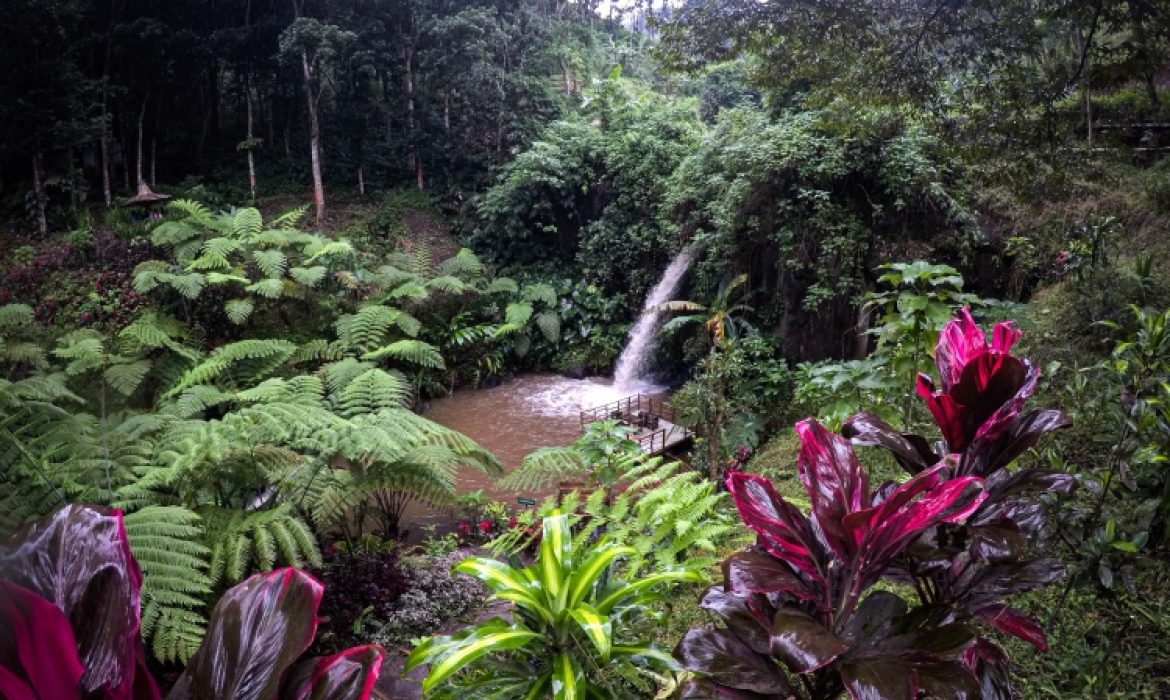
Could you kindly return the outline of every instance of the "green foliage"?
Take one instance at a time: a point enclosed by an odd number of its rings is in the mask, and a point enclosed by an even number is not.
[[[557,510],[567,513],[574,532],[574,541],[583,546],[600,533],[635,550],[626,561],[623,569],[632,577],[652,569],[672,567],[684,561],[694,568],[702,569],[718,563],[717,551],[740,533],[726,496],[700,473],[676,463],[654,458],[633,465],[623,474],[624,489],[616,494],[601,488],[590,492],[574,491],[560,498],[547,498],[536,511],[537,518],[547,517]],[[490,543],[491,550],[500,555],[513,555],[532,546],[536,533],[514,528]]]
[[[873,352],[863,359],[842,362],[828,361],[801,364],[796,398],[804,411],[818,413],[826,424],[834,429],[846,418],[860,411],[871,411],[910,430],[921,411],[916,412],[917,400],[903,388],[913,385],[919,373],[929,371],[939,332],[959,308],[967,306],[979,313],[979,307],[995,308],[996,302],[962,292],[963,278],[954,267],[916,261],[909,263],[893,263],[878,267],[883,273],[878,282],[886,287],[866,294],[862,313],[874,316],[874,326],[867,331],[877,339]]]
[[[587,281],[608,293],[629,292],[639,298],[654,282],[652,270],[664,267],[666,251],[673,247],[671,231],[657,220],[666,192],[667,177],[695,143],[700,131],[695,113],[685,101],[670,100],[616,76],[600,82],[589,94],[582,112],[549,125],[534,144],[504,168],[496,184],[475,202],[480,223],[475,243],[505,264],[571,259],[575,254]]]
[[[597,486],[610,490],[643,460],[643,452],[637,443],[628,437],[635,430],[615,420],[603,420],[586,424],[584,434],[570,446],[541,448],[527,455],[520,466],[499,482],[501,488],[522,492],[527,492],[546,488],[560,480],[585,478]]]
[[[211,593],[212,581],[207,572],[209,551],[201,542],[203,532],[202,521],[198,514],[178,506],[149,506],[125,516],[124,523],[132,552],[142,570],[144,578],[141,594],[142,637],[150,642],[153,655],[162,662],[177,661],[184,663],[196,651],[204,636],[207,620],[203,613],[206,597]]]
[[[491,559],[467,559],[454,569],[481,579],[499,598],[515,604],[515,620],[510,624],[499,617],[478,624],[452,637],[432,637],[417,645],[407,661],[407,671],[426,662],[430,668],[422,689],[428,698],[494,695],[501,698],[535,697],[548,693],[559,700],[615,691],[606,672],[631,664],[665,671],[677,667],[666,652],[636,640],[644,635],[648,604],[661,596],[654,591],[666,584],[702,580],[704,576],[691,569],[671,570],[623,580],[613,575],[613,562],[633,551],[604,538],[590,547],[581,547],[572,536],[567,515],[555,515],[545,518],[537,562],[526,568],[511,567]]]
[[[304,206],[277,218],[266,228],[260,212],[251,207],[213,214],[208,208],[194,201],[179,199],[169,205],[178,216],[156,226],[151,233],[151,242],[171,253],[173,260],[152,260],[140,264],[135,271],[134,289],[141,294],[169,289],[188,301],[199,300],[205,291],[216,290],[224,320],[239,327],[246,324],[257,308],[273,308],[272,304],[286,298],[303,299],[307,292],[322,283],[330,270],[338,271],[353,261],[354,249],[350,243],[300,231],[292,227],[305,211]],[[220,320],[211,317],[196,319],[207,324]],[[190,304],[177,305],[189,313]]]

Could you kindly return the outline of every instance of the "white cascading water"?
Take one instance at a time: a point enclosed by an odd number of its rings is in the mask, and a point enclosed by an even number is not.
[[[644,303],[641,315],[630,332],[627,344],[617,362],[612,386],[620,393],[631,393],[656,389],[643,377],[649,368],[648,364],[655,346],[657,330],[663,321],[663,313],[651,311],[654,307],[671,300],[693,259],[692,248],[684,248],[665,270],[662,277],[651,291]]]

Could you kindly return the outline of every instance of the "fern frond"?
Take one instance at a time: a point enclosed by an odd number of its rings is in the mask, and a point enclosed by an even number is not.
[[[256,250],[252,252],[252,260],[264,276],[270,278],[279,278],[283,277],[288,266],[288,258],[283,252],[277,249],[269,249],[265,250]]]
[[[26,326],[31,325],[34,319],[34,312],[32,308],[26,304],[17,303],[0,306],[0,330],[4,330],[14,328],[20,326]]]
[[[324,266],[318,266],[304,267],[296,266],[290,268],[288,271],[289,276],[298,283],[308,287],[315,287],[325,277],[327,270]]]
[[[373,361],[388,358],[411,363],[424,367],[436,369],[445,369],[445,363],[437,348],[430,344],[416,339],[402,339],[361,355],[363,360]]]
[[[484,290],[485,294],[504,294],[513,295],[519,293],[519,285],[513,279],[506,277],[497,277],[490,282]]]
[[[371,369],[353,377],[336,393],[333,399],[339,414],[347,417],[375,412],[385,408],[409,408],[413,390],[407,380],[397,373],[389,373],[379,369]]]
[[[586,471],[582,458],[573,447],[546,447],[538,449],[526,456],[521,465],[498,482],[499,488],[523,492],[539,490],[566,478],[583,475]]]
[[[230,322],[236,325],[240,325],[244,324],[254,311],[254,301],[249,297],[231,299],[225,302],[224,307],[225,314]]]
[[[254,293],[266,298],[273,299],[280,298],[284,293],[285,288],[283,279],[266,278],[245,287],[245,291]]]
[[[547,341],[556,343],[560,338],[561,327],[559,316],[554,312],[550,311],[546,311],[536,315],[535,320],[535,324]]]
[[[210,382],[220,377],[233,368],[248,361],[254,361],[251,373],[253,379],[258,379],[282,363],[296,350],[296,346],[288,341],[277,339],[247,339],[216,348],[209,357],[185,373],[178,383],[174,387],[164,394],[164,398],[173,397],[191,386]]]
[[[148,358],[116,364],[113,364],[106,368],[103,374],[104,379],[114,390],[127,397],[134,393],[154,365]]]
[[[546,306],[552,308],[556,308],[558,300],[555,289],[550,285],[546,283],[533,283],[524,285],[521,291],[521,298],[526,301],[533,302],[541,302]]]
[[[436,269],[437,273],[442,276],[471,277],[482,275],[484,271],[484,265],[470,249],[462,248],[455,255],[441,262]]]

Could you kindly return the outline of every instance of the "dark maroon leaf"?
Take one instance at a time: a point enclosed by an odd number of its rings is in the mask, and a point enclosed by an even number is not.
[[[1040,438],[1048,432],[1069,427],[1072,423],[1064,413],[1053,409],[1037,409],[1018,417],[997,437],[990,439],[986,436],[979,437],[972,442],[964,457],[960,470],[964,474],[987,476],[1007,465],[1037,444]]]
[[[980,691],[979,700],[1014,700],[1015,695],[1012,690],[1008,668],[1008,659],[1001,648],[988,640],[981,638],[963,654],[963,665],[972,671],[979,684]]]
[[[914,667],[920,688],[933,700],[980,700],[980,684],[971,671],[957,661],[941,660],[937,661],[925,661],[916,663]]]
[[[969,525],[968,532],[971,538],[971,550],[973,554],[986,561],[1012,559],[1019,556],[1025,551],[1026,541],[1023,533],[1015,522],[1007,518],[999,518],[994,521],[976,526]]]
[[[81,698],[80,681],[84,672],[73,632],[66,617],[56,605],[21,586],[0,579],[0,697],[12,700],[70,700]]]
[[[791,566],[765,553],[748,549],[734,553],[723,561],[725,588],[729,593],[741,594],[754,593],[785,593],[801,600],[810,600],[815,596],[808,584]]]
[[[987,489],[989,493],[989,500],[997,501],[1007,496],[1032,492],[1054,492],[1064,494],[1071,493],[1076,487],[1076,479],[1071,474],[1038,469],[1025,469],[1013,472],[1002,470],[997,471],[987,478]]]
[[[706,681],[696,681],[692,680],[684,684],[680,689],[678,696],[679,700],[791,700],[792,696],[786,693],[776,694],[762,694],[720,686]]]
[[[1027,642],[1039,650],[1046,652],[1048,648],[1047,637],[1042,627],[1032,618],[1015,609],[999,604],[989,606],[979,610],[975,613],[979,618],[999,631]]]
[[[85,505],[71,505],[17,530],[0,547],[0,578],[15,582],[52,602],[63,611],[74,632],[81,661],[85,670],[81,685],[87,693],[104,693],[117,699],[132,696],[138,664],[139,602],[142,574],[131,554],[120,511]],[[148,678],[139,680],[140,685],[149,686],[153,681]]]
[[[823,585],[822,570],[823,550],[815,537],[808,519],[796,508],[779,497],[768,480],[760,476],[732,471],[725,482],[744,523],[758,535],[760,544],[766,551],[808,575],[813,582]]]
[[[957,656],[968,648],[975,639],[975,633],[967,624],[950,623],[927,627],[915,631],[908,635],[906,647],[915,652],[926,652],[937,658],[947,658]]]
[[[802,443],[798,459],[798,474],[809,496],[813,514],[828,545],[843,559],[849,559],[856,552],[856,544],[846,533],[842,523],[848,514],[870,507],[868,475],[860,466],[848,440],[827,430],[814,419],[810,418],[796,424],[796,430]]]
[[[770,628],[775,609],[763,595],[757,594],[742,597],[729,593],[718,587],[711,587],[704,595],[700,602],[700,607],[716,614],[733,634],[755,651],[766,655],[770,653]]]
[[[771,654],[781,660],[793,673],[806,673],[822,667],[830,663],[850,647],[817,620],[803,612],[792,608],[781,608],[775,613],[771,630]]]
[[[899,596],[887,591],[875,591],[865,598],[848,621],[842,633],[853,645],[872,644],[880,644],[880,641],[891,636],[899,619],[906,614],[907,605]]]
[[[873,413],[863,412],[850,417],[842,426],[841,433],[855,445],[867,447],[882,447],[890,452],[904,469],[912,475],[916,474],[938,462],[940,458],[934,454],[926,440],[918,435],[901,434]]]
[[[228,590],[214,607],[204,641],[189,662],[178,683],[168,696],[168,700],[200,700],[204,698],[231,698],[235,700],[264,700],[276,698],[284,673],[312,642],[317,623],[316,613],[323,593],[322,586],[309,575],[290,567],[265,574],[258,574]]]
[[[1045,587],[1063,576],[1066,568],[1059,562],[1052,559],[1039,559],[1031,561],[999,562],[986,563],[978,561],[967,561],[965,565],[954,567],[950,574],[951,579],[948,594],[953,601],[971,612],[999,603],[1004,597]]]
[[[787,677],[772,659],[756,653],[726,629],[690,629],[674,651],[674,657],[686,668],[701,674],[709,681],[720,686],[767,695],[778,694],[785,697],[790,689]]]
[[[913,671],[907,663],[895,657],[870,657],[841,663],[839,667],[839,672],[846,689],[854,700],[914,700],[917,694],[917,687]]]
[[[348,649],[336,655],[303,660],[296,666],[281,692],[283,700],[367,700],[371,695],[380,672],[385,652],[379,645],[367,645]]]

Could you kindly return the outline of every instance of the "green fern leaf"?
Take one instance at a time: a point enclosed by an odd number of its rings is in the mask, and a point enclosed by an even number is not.
[[[226,315],[231,323],[238,325],[244,324],[251,315],[254,309],[254,301],[248,297],[232,299],[225,302],[224,309]]]
[[[426,342],[414,339],[402,339],[362,355],[361,359],[373,361],[388,358],[411,363],[424,367],[436,369],[445,369],[445,363],[438,349]]]
[[[315,287],[325,277],[327,270],[324,266],[314,266],[310,267],[293,267],[288,270],[289,276],[298,283],[310,287]]]

